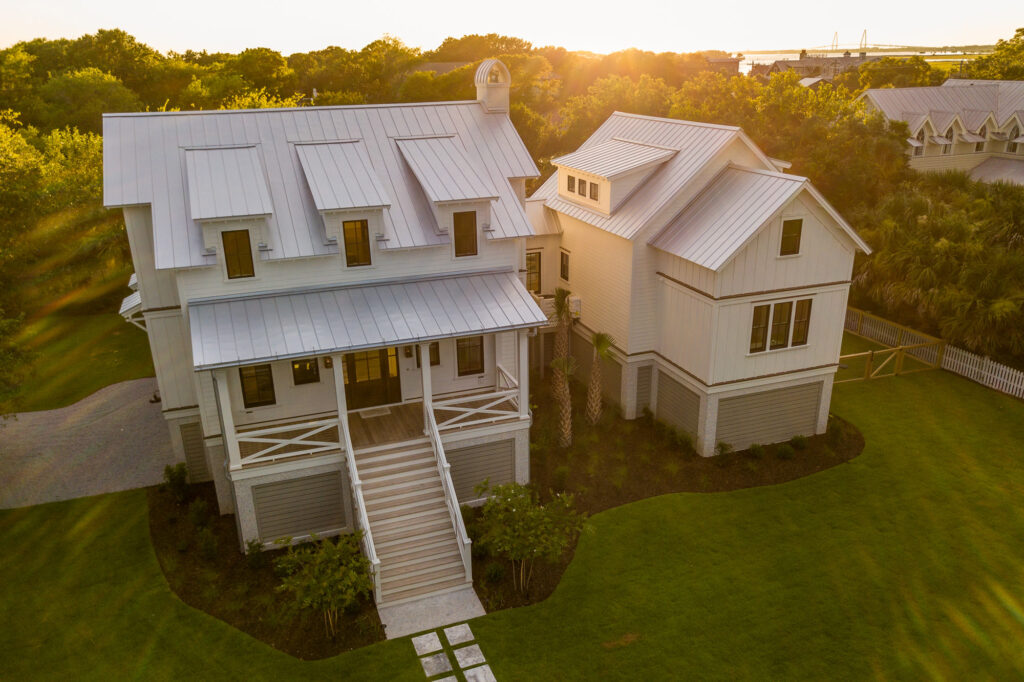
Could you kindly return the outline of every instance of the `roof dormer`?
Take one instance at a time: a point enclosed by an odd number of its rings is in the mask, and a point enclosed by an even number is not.
[[[564,198],[607,215],[611,214],[620,206],[664,163],[675,154],[678,150],[629,140],[614,138],[555,159],[551,162],[558,168],[558,192]]]

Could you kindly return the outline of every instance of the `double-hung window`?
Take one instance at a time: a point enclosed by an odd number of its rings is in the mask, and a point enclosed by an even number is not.
[[[782,233],[779,256],[797,255],[800,251],[800,247],[802,230],[802,219],[783,220]]]
[[[344,246],[347,267],[366,266],[371,265],[371,255],[367,220],[356,220],[352,221],[343,221]]]
[[[436,366],[440,365],[439,342],[430,342],[429,349],[430,366]],[[422,366],[420,353],[418,346],[415,347],[416,365],[418,369]]]
[[[588,185],[587,181],[580,179],[577,186],[578,194],[583,197],[587,197],[587,185]]]
[[[239,368],[239,372],[242,390],[244,407],[249,408],[276,404],[271,364],[265,364]]]
[[[460,338],[456,340],[457,359],[457,373],[460,377],[469,375],[480,374],[484,372],[484,361],[483,336],[470,337]]]
[[[812,299],[801,299],[794,301],[782,301],[771,304],[761,304],[754,306],[749,347],[749,353],[757,353],[769,350],[775,350],[806,345],[808,340]]]
[[[565,251],[560,251],[560,278],[568,283],[569,280],[569,253]]]
[[[576,190],[576,178],[571,175],[567,175],[567,193],[574,193]]]
[[[535,251],[526,253],[526,286],[527,290],[540,296],[541,290],[541,251]]]

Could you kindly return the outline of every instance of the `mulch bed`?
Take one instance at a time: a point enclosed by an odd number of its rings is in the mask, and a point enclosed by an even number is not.
[[[373,599],[368,599],[352,613],[339,614],[337,639],[333,641],[326,635],[320,612],[297,610],[293,595],[275,590],[281,581],[274,573],[272,561],[281,551],[264,552],[262,566],[252,567],[240,551],[234,515],[221,516],[216,513],[217,505],[213,483],[190,486],[191,499],[205,501],[209,514],[209,525],[216,540],[216,549],[211,559],[204,556],[197,528],[190,516],[188,502],[179,505],[170,493],[155,487],[148,490],[150,533],[157,557],[172,591],[184,602],[221,620],[279,650],[301,659],[311,660],[329,657],[385,639]]]
[[[733,452],[709,458],[697,456],[688,438],[653,420],[649,415],[626,422],[615,407],[606,408],[601,421],[593,427],[584,418],[585,387],[574,381],[573,390],[575,443],[569,449],[557,446],[558,411],[549,390],[549,381],[535,379],[533,384],[534,422],[531,432],[531,481],[544,500],[554,492],[565,491],[574,494],[576,509],[591,515],[610,508],[658,495],[680,492],[720,492],[783,483],[842,464],[861,454],[865,439],[854,426],[834,416],[830,418],[829,434],[806,438],[805,448],[792,450],[792,458],[781,445],[766,446],[760,458],[749,451]],[[572,545],[556,564],[537,561],[527,595],[514,590],[509,561],[488,556],[482,548],[474,547],[474,584],[487,611],[537,603],[548,597],[557,586],[576,549]]]

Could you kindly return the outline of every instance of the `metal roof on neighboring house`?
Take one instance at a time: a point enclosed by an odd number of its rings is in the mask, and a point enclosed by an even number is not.
[[[197,221],[230,218],[242,218],[272,214],[273,208],[258,151],[255,146],[239,147],[184,149],[191,220]]]
[[[532,231],[509,178],[537,177],[538,170],[506,114],[488,114],[478,101],[461,102],[225,111],[108,114],[104,116],[104,204],[111,207],[149,204],[152,208],[156,268],[174,268],[208,265],[201,227],[191,218],[191,198],[182,150],[209,147],[249,147],[257,150],[262,163],[273,212],[267,218],[267,250],[259,253],[266,260],[336,254],[339,247],[327,241],[323,221],[311,192],[306,187],[297,149],[301,144],[361,140],[374,171],[392,205],[383,210],[384,248],[404,248],[449,243],[447,235],[439,234],[433,209],[420,191],[419,182],[403,159],[395,139],[416,136],[454,136],[464,153],[494,187],[498,198],[491,206],[491,239],[532,235]]]
[[[992,182],[1001,181],[1024,186],[1024,159],[990,158],[980,164],[969,172],[972,179],[984,182]]]
[[[484,172],[466,156],[458,143],[451,137],[429,137],[431,138],[398,139],[397,144],[405,160],[413,171],[428,199],[436,203],[497,199],[497,191]]]
[[[201,370],[435,340],[445,338],[531,328],[544,325],[549,322],[514,272],[506,271],[395,282],[345,286],[189,302],[188,309],[194,367]]]
[[[318,212],[389,206],[391,202],[373,168],[364,145],[359,141],[307,144],[296,145],[298,158]]]
[[[861,96],[868,99],[889,119],[906,121],[914,134],[923,123],[925,114],[932,115],[932,123],[936,130],[942,131],[957,115],[970,132],[977,132],[991,114],[997,126],[1004,126],[1014,114],[1024,108],[1024,81],[1005,81],[948,79],[941,86],[873,89],[866,90]],[[934,117],[935,112],[943,112],[938,123]]]
[[[543,199],[547,206],[559,212],[627,239],[632,239],[659,215],[712,159],[734,141],[739,139],[748,144],[752,153],[763,161],[766,168],[772,167],[771,161],[736,127],[659,118],[615,112],[580,146],[581,151],[616,138],[627,139],[655,146],[677,150],[608,217],[593,210],[562,198],[557,193],[557,174],[550,177],[534,194],[533,198]]]
[[[591,145],[566,155],[552,159],[551,164],[558,166],[563,166],[611,180],[641,169],[663,162],[675,154],[678,150],[625,139],[614,138],[597,144]]]

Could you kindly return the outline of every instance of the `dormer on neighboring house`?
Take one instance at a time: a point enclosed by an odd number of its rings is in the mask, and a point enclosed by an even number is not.
[[[558,174],[558,192],[563,198],[610,216],[631,194],[641,183],[677,152],[673,149],[614,137],[602,143],[582,148],[578,151],[552,160]]]

